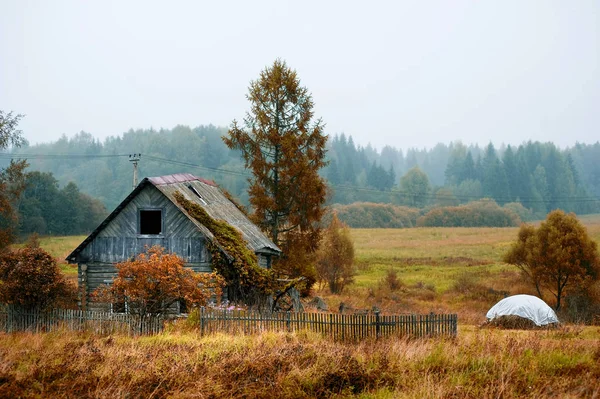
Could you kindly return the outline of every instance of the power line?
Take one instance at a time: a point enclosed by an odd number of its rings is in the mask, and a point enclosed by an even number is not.
[[[0,153],[0,158],[5,159],[14,159],[12,160],[21,159],[69,159],[76,158],[80,159],[91,158],[105,158],[124,157],[128,157],[130,154],[115,154],[105,155],[83,154],[30,154]]]
[[[197,169],[206,170],[214,172],[227,174],[244,177],[251,177],[251,174],[246,172],[242,172],[210,167],[204,166],[183,161],[178,161],[157,157],[148,155],[144,155],[144,159],[148,159],[159,162],[182,166],[192,167]]]

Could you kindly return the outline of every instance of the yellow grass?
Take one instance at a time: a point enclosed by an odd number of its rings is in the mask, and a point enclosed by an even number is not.
[[[132,338],[120,336],[98,337],[64,331],[56,333],[0,335],[0,397],[81,397],[108,398],[129,397],[218,398],[222,397],[267,398],[404,398],[447,397],[476,398],[559,397],[563,398],[596,397],[600,394],[600,353],[598,328],[568,327],[550,331],[501,331],[462,326],[456,340],[385,340],[354,345],[335,343],[311,334],[267,333],[255,336],[216,335],[200,337],[195,333],[176,332],[152,337]]]

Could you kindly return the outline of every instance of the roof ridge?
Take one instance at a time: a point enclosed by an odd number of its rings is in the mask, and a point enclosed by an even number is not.
[[[199,181],[205,184],[217,187],[217,185],[214,181],[202,178],[189,173],[180,173],[174,174],[160,176],[150,177],[147,178],[154,186],[170,184],[188,182],[193,181]]]

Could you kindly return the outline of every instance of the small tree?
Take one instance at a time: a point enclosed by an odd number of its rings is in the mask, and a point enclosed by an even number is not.
[[[55,306],[74,304],[76,290],[72,283],[67,282],[52,256],[40,248],[28,247],[19,250],[5,253],[0,257],[0,302],[15,305],[26,311],[48,310]]]
[[[598,278],[598,269],[600,265],[596,242],[589,237],[586,229],[572,213],[566,214],[560,210],[555,210],[548,214],[546,221],[541,223],[539,228],[523,224],[518,234],[518,238],[504,258],[505,262],[517,266],[536,288],[538,295],[542,296],[543,289],[551,292],[556,299],[556,310],[560,310],[562,298],[569,289],[581,288],[586,286]]]
[[[319,280],[328,284],[329,288],[332,293],[340,293],[344,287],[353,282],[353,278],[356,273],[354,266],[354,249],[348,227],[338,219],[337,214],[334,213],[332,220],[328,227],[324,232],[320,248],[318,253],[317,270]]]
[[[156,316],[165,313],[167,309],[179,301],[184,300],[186,305],[192,307],[205,305],[212,295],[220,296],[223,283],[223,279],[215,273],[197,273],[190,269],[184,267],[184,260],[175,254],[165,253],[163,248],[155,246],[148,249],[146,253],[139,254],[136,259],[120,263],[116,265],[118,273],[112,284],[99,287],[93,294],[96,299],[112,303],[128,303],[130,312],[134,314]]]
[[[417,165],[408,171],[400,180],[400,186],[406,198],[406,201],[409,206],[419,207],[423,207],[426,205],[431,189],[428,176]]]
[[[16,228],[18,224],[18,219],[16,209],[16,203],[21,193],[25,187],[23,170],[27,167],[26,161],[22,160],[16,162],[11,160],[10,165],[6,168],[0,168],[0,252],[7,249],[9,245],[13,242]],[[22,136],[22,132],[16,128],[22,116],[22,115],[14,115],[10,112],[7,114],[0,110],[0,150],[4,150],[10,146],[18,147],[25,142]]]

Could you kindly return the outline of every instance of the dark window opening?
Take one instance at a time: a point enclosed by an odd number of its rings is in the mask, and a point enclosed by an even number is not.
[[[187,304],[185,300],[186,299],[181,298],[180,300],[179,298],[179,313],[188,313],[188,309]]]
[[[112,303],[111,306],[111,312],[114,313],[127,313],[127,309],[126,302],[119,302],[115,303]]]
[[[140,234],[160,234],[162,231],[162,210],[140,210]]]

